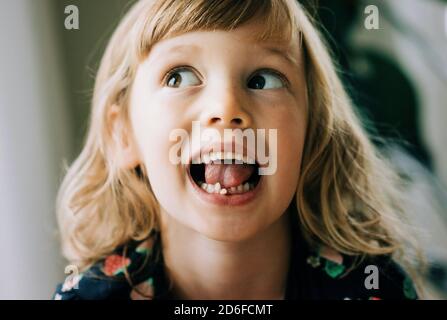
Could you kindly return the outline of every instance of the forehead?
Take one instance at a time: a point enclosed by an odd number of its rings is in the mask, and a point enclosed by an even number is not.
[[[150,53],[153,58],[162,58],[168,55],[182,55],[189,54],[193,55],[198,53],[203,49],[209,49],[215,47],[221,47],[227,44],[241,49],[245,52],[258,53],[261,51],[265,54],[277,56],[286,60],[295,65],[299,64],[301,53],[299,39],[290,39],[282,37],[272,37],[265,39],[264,27],[258,23],[250,23],[231,30],[194,31],[181,34],[167,38],[155,44]]]

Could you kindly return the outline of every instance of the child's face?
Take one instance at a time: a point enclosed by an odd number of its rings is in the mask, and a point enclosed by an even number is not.
[[[139,67],[131,93],[130,114],[140,161],[146,167],[150,183],[162,209],[162,214],[168,214],[175,221],[213,239],[239,241],[253,236],[275,222],[286,210],[294,196],[299,178],[301,159],[305,136],[307,107],[306,86],[301,54],[298,46],[282,47],[277,43],[256,43],[251,37],[261,25],[250,24],[234,31],[192,32],[162,41],[155,45],[147,58]],[[262,176],[254,190],[236,195],[215,193],[211,194],[194,184],[188,165],[172,164],[169,157],[170,149],[179,141],[169,141],[170,134],[176,129],[183,129],[191,135],[193,121],[200,121],[201,129],[214,128],[223,133],[223,129],[236,128],[266,129],[266,137],[270,129],[277,129],[277,149],[268,151],[276,152],[277,166],[275,174]],[[231,169],[222,169],[217,169],[222,188],[226,183],[229,190],[232,178]],[[297,64],[292,62],[267,47],[277,49],[286,54],[290,54]],[[166,74],[178,67],[184,67],[167,78]],[[278,72],[288,79],[288,85],[278,76],[273,72]],[[212,174],[213,168],[207,173]]]

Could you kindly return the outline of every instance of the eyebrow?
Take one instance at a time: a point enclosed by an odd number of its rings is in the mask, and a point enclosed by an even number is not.
[[[192,44],[177,44],[168,49],[167,53],[166,50],[156,53],[158,54],[152,58],[157,61],[160,57],[164,57],[168,56],[181,54],[187,52],[196,52],[200,51],[200,47],[196,45]]]
[[[280,48],[275,46],[260,45],[259,47],[267,51],[272,55],[278,56],[286,60],[286,61],[294,66],[299,67],[299,63],[297,58],[292,55],[289,50],[285,47]],[[193,44],[177,44],[169,49],[169,53],[163,53],[162,56],[170,55],[181,54],[181,51],[186,52],[184,51],[196,52],[201,51],[201,47]]]
[[[172,46],[169,50],[169,51],[173,51],[177,50],[182,51],[198,51],[202,49],[198,46],[194,44],[179,44]]]

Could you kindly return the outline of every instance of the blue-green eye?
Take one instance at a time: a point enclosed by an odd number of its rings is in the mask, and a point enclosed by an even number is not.
[[[255,89],[259,90],[266,89],[275,89],[282,88],[286,86],[284,78],[280,75],[275,72],[271,71],[260,71],[250,78],[247,85],[250,89]]]
[[[200,85],[201,83],[200,79],[198,78],[192,70],[185,68],[178,68],[169,72],[167,76],[166,77],[166,85],[169,87],[175,88],[179,88],[183,86],[191,86]]]

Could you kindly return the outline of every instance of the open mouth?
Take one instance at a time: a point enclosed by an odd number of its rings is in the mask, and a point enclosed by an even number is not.
[[[202,156],[199,164],[190,164],[188,168],[190,176],[196,185],[209,194],[232,195],[247,193],[255,189],[259,182],[261,177],[259,174],[259,166],[256,161],[242,155],[229,152],[228,153],[220,152],[212,152]]]

